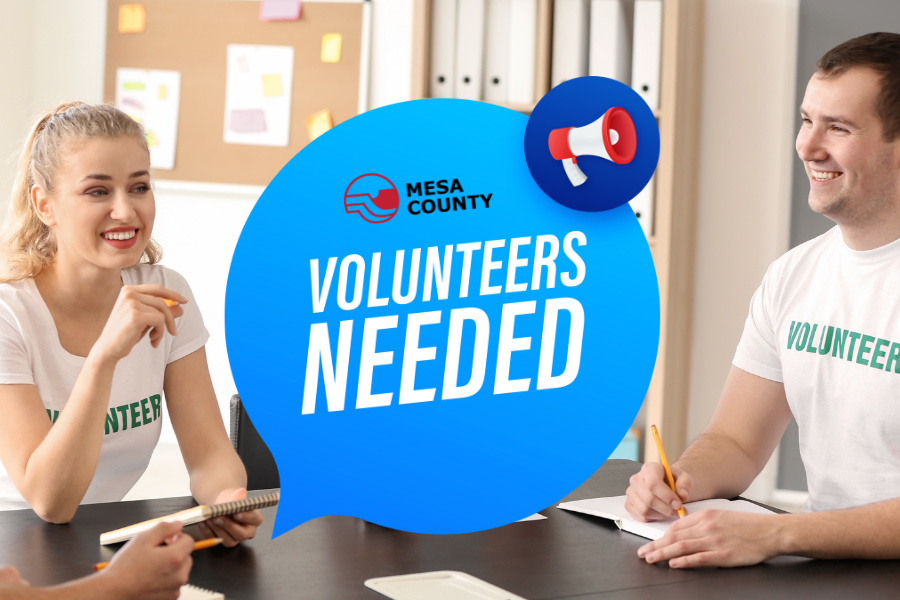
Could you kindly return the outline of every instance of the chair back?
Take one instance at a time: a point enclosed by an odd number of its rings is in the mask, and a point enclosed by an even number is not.
[[[280,488],[280,480],[276,463],[270,451],[253,425],[244,409],[239,394],[234,394],[230,402],[230,437],[233,446],[244,465],[247,473],[247,491],[276,488]]]

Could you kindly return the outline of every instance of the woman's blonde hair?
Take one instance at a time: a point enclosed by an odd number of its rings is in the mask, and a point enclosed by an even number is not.
[[[9,200],[6,221],[0,234],[0,284],[37,276],[55,257],[57,246],[52,230],[39,219],[32,202],[31,189],[37,185],[51,194],[55,191],[56,176],[65,152],[71,144],[86,139],[99,137],[104,138],[131,137],[149,151],[141,125],[121,111],[110,105],[91,105],[81,102],[68,102],[60,105],[38,118],[26,139],[20,158],[11,196]],[[145,249],[140,262],[154,264],[162,258],[162,249],[152,238]]]

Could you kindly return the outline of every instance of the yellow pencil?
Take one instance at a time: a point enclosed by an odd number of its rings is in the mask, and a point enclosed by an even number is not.
[[[203,540],[195,542],[193,549],[194,551],[215,546],[223,542],[223,538],[211,538]],[[107,567],[110,563],[107,561],[105,562],[96,563],[93,567],[93,571],[99,571]]]
[[[655,425],[651,425],[651,430],[653,434],[655,442],[657,446],[661,462],[664,468],[668,483],[673,492],[677,493],[674,478],[664,451],[660,436]],[[678,510],[679,517],[682,518],[686,516],[686,513],[682,505]]]
[[[171,308],[179,305],[180,304],[176,301],[167,298],[163,298],[164,302],[167,306]]]

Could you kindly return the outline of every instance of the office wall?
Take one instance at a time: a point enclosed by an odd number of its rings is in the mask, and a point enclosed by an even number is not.
[[[793,159],[794,75],[798,0],[706,0],[703,97],[696,261],[695,299],[688,426],[689,440],[701,434],[713,415],[741,333],[752,295],[770,263],[788,249],[791,168]]]
[[[103,64],[105,49],[106,0],[0,0],[0,75],[4,88],[0,101],[0,198],[8,198],[16,162],[5,160],[18,152],[34,113],[73,98],[95,103],[102,99]],[[157,218],[154,234],[164,247],[163,263],[183,273],[191,284],[212,337],[207,347],[212,378],[226,424],[229,398],[235,389],[228,364],[224,338],[224,293],[230,259],[240,231],[261,190],[250,187],[171,187],[160,181],[157,191]],[[373,0],[370,108],[410,99],[412,0]],[[261,288],[277,284],[277,271],[261,281]],[[167,418],[162,440],[171,442],[175,439]]]
[[[0,78],[5,92],[0,97],[0,199],[0,220],[5,216],[5,201],[8,197],[20,147],[36,114],[60,102],[75,98],[90,102],[101,100],[105,35],[105,0],[0,0]]]
[[[11,188],[16,166],[16,154],[26,133],[34,86],[34,71],[30,60],[15,60],[11,57],[21,57],[30,55],[33,42],[31,38],[35,19],[35,7],[34,3],[17,0],[0,0],[0,57],[0,82],[3,82],[4,91],[0,96],[0,193],[3,200],[0,204],[0,220],[4,217],[7,197]]]

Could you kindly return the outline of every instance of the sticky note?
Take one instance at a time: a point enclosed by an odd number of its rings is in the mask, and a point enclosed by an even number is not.
[[[263,133],[267,131],[267,126],[265,116],[265,112],[261,109],[233,109],[229,116],[229,129],[234,132],[239,133]]]
[[[155,147],[159,145],[158,139],[155,132],[151,130],[146,133],[147,142],[149,147]]]
[[[145,90],[146,85],[142,82],[123,82],[122,87],[124,90],[133,91],[140,91]]]
[[[118,31],[121,33],[137,33],[145,31],[145,7],[141,4],[126,4],[120,6],[119,11]]]
[[[324,62],[336,63],[340,61],[342,40],[341,34],[325,34],[322,39],[321,60]]]
[[[264,21],[287,20],[295,20],[299,19],[301,8],[301,0],[262,0],[260,7],[259,19]]]
[[[310,141],[312,141],[332,128],[333,124],[331,113],[328,109],[324,109],[306,117],[305,121],[308,131]]]
[[[160,84],[158,88],[158,98],[161,100],[166,100],[168,97],[168,87],[164,84]]]
[[[263,85],[263,97],[277,97],[283,95],[282,79],[280,74],[262,75]]]

